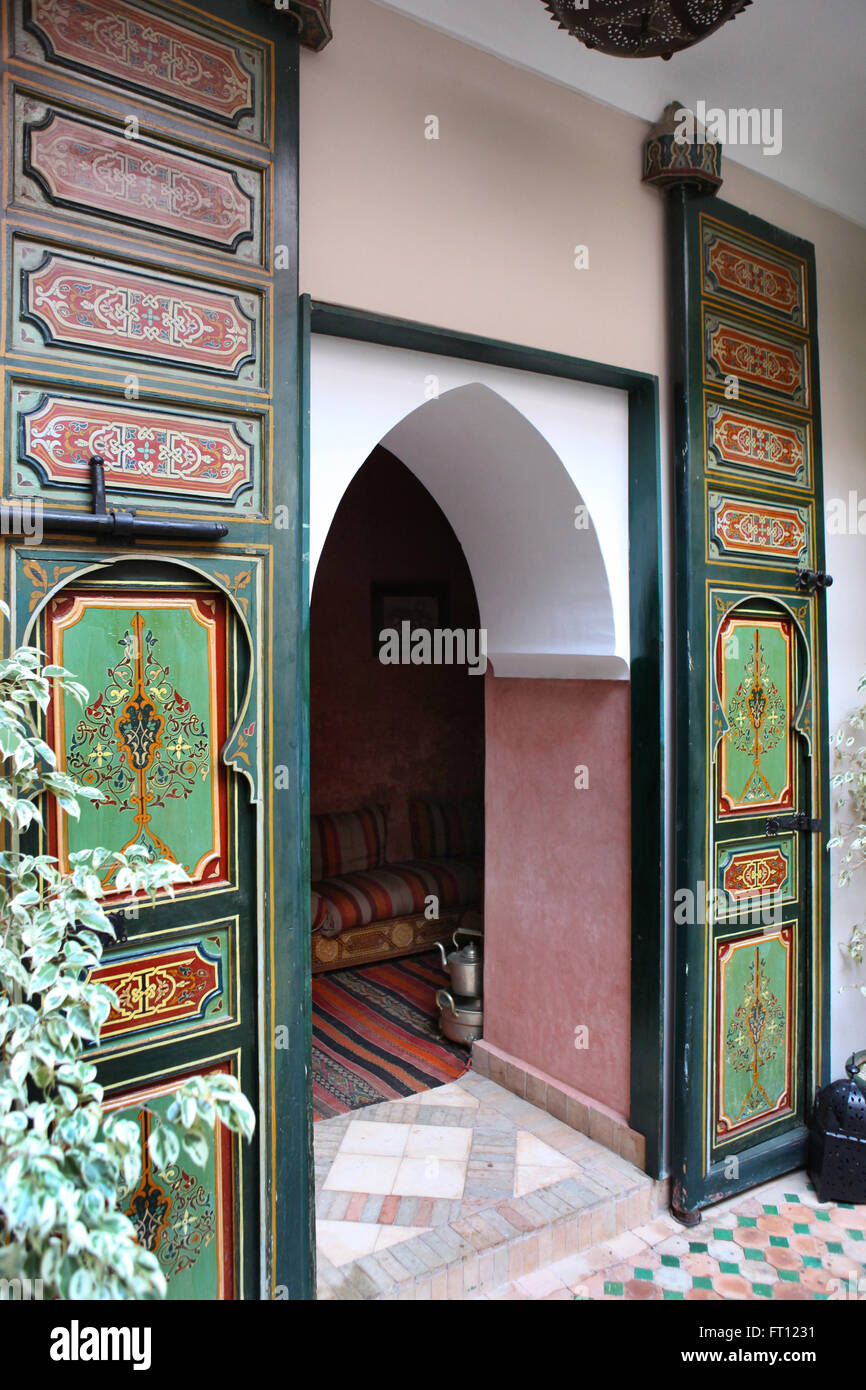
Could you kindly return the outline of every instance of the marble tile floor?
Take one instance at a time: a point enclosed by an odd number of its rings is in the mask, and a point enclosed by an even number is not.
[[[486,1293],[653,1219],[664,1189],[621,1157],[472,1070],[455,1083],[316,1123],[314,1130],[317,1227],[318,1297],[325,1300],[464,1299]]]
[[[687,1230],[667,1213],[587,1250],[550,1263],[492,1290],[469,1296],[499,1300],[653,1300],[866,1301],[866,1205],[819,1204],[806,1174],[799,1171],[710,1208],[699,1226]]]

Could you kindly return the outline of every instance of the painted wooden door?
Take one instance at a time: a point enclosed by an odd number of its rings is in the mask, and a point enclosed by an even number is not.
[[[211,0],[207,7],[151,0],[3,0],[6,177],[4,216],[4,493],[14,517],[26,499],[65,514],[90,510],[90,457],[103,456],[109,506],[169,522],[219,521],[229,532],[219,543],[166,533],[145,544],[85,540],[55,529],[6,537],[3,575],[15,612],[15,637],[35,641],[87,684],[87,708],[56,704],[46,728],[65,768],[106,797],[74,823],[56,811],[48,818],[47,845],[63,864],[76,848],[144,843],[183,866],[189,879],[173,900],[128,905],[109,875],[103,889],[126,937],[108,950],[100,973],[119,998],[95,1056],[110,1106],[139,1120],[144,1174],[123,1200],[143,1242],[156,1252],[173,1298],[308,1297],[311,1273],[306,1089],[305,910],[299,737],[303,636],[298,611],[301,493],[297,467],[297,42],[291,18],[252,0]],[[217,1131],[207,1163],[154,1171],[144,1144],[152,1114],[167,1106],[180,1078],[214,1069],[235,1073],[258,1112],[256,1139],[250,1146]],[[274,582],[283,582],[279,624],[275,621]]]
[[[722,202],[675,193],[671,202],[672,242],[677,249],[678,334],[683,353],[678,365],[677,744],[676,1016],[673,1179],[673,1206],[684,1215],[802,1162],[811,1100],[828,1067],[828,887],[827,870],[826,593],[813,579],[824,563],[814,256],[810,246]]]

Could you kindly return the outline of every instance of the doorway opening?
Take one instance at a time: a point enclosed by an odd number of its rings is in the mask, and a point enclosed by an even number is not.
[[[310,797],[313,1055],[312,1060],[313,1109],[316,1120],[411,1095],[457,1079],[469,1065],[469,1046],[439,1034],[437,993],[451,984],[436,943],[466,945],[483,927],[484,668],[477,597],[467,559],[446,515],[416,476],[390,450],[376,446],[349,485],[333,518],[316,572],[310,619]]]
[[[338,1115],[315,1126],[319,1290],[325,1298],[346,1286],[375,1291],[429,1265],[433,1234],[482,1210],[493,1212],[542,1188],[554,1195],[580,1177],[581,1164],[606,1164],[629,1143],[638,1166],[625,1162],[628,1201],[650,1212],[653,1186],[642,1166],[661,1129],[651,1073],[661,1056],[641,1042],[657,1012],[661,976],[661,789],[659,600],[657,386],[641,375],[326,306],[313,306],[309,361],[311,637],[311,743],[321,735],[315,701],[323,678],[316,657],[322,574],[361,479],[389,454],[447,519],[471,577],[488,664],[483,682],[484,880],[483,1036],[473,1044],[471,1069],[452,1083]],[[442,586],[429,561],[411,582],[415,609],[433,627],[442,613]],[[372,655],[372,591],[355,612],[356,642]],[[390,612],[402,617],[396,572],[380,567],[379,600],[390,587]],[[311,811],[320,809],[316,746],[311,749]],[[375,801],[359,841],[365,853],[377,833]],[[637,1134],[625,1119],[629,1109],[653,1121]],[[379,540],[377,560],[392,558],[394,531]],[[582,1091],[593,1107],[565,1115]],[[389,505],[396,486],[394,472],[379,507]],[[340,926],[325,949],[340,950]],[[347,523],[344,550],[358,538]],[[329,683],[344,680],[337,660]],[[639,1058],[640,1086],[629,1087]]]

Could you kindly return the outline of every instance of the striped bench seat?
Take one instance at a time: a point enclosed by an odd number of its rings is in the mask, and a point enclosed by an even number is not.
[[[320,880],[311,884],[311,918],[313,932],[328,937],[334,937],[349,929],[392,918],[423,913],[429,896],[438,897],[440,912],[478,906],[481,900],[482,860],[480,856],[457,858],[417,859],[400,863],[385,864]]]

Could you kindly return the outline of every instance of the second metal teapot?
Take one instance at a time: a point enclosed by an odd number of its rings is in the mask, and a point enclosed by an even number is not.
[[[457,949],[458,937],[483,938],[483,933],[473,928],[458,928],[454,933],[452,940],[455,950],[448,955],[445,946],[441,941],[436,943],[441,954],[443,966],[449,974],[451,989],[456,995],[476,997],[482,994],[483,968],[483,961],[480,948],[475,939],[471,939],[462,949]]]

